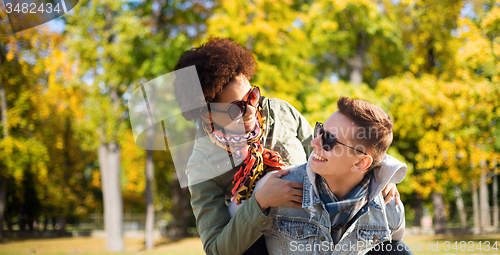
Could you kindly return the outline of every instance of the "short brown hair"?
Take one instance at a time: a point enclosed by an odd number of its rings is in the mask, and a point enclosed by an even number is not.
[[[393,125],[391,118],[384,110],[377,106],[365,101],[352,99],[346,97],[342,97],[336,102],[340,113],[344,115],[354,122],[355,125],[362,128],[364,135],[360,138],[360,130],[353,136],[354,140],[353,142],[357,142],[367,148],[365,152],[371,152],[373,159],[373,163],[369,169],[369,170],[378,165],[385,155],[385,154],[393,140],[393,135],[392,131]]]
[[[230,83],[236,76],[243,74],[249,81],[253,76],[257,69],[257,64],[252,54],[238,43],[228,38],[210,38],[207,43],[195,48],[185,51],[176,65],[175,70],[195,65],[196,69],[205,99],[195,98],[196,92],[191,88],[187,86],[183,86],[181,82],[174,83],[176,98],[180,105],[184,118],[190,120],[198,118],[201,113],[201,109],[197,109],[188,111],[184,109],[194,109],[193,105],[199,105],[206,102],[213,102],[226,85]],[[199,101],[204,99],[204,102]]]

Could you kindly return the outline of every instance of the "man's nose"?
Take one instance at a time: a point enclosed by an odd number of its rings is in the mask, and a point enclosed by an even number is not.
[[[318,149],[320,148],[320,144],[321,136],[319,136],[315,137],[315,138],[311,140],[310,144],[313,148]]]

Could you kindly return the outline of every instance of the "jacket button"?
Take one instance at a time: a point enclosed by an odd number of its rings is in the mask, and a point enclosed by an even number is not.
[[[320,239],[322,242],[326,240],[324,236],[321,236]]]
[[[260,224],[263,226],[264,226],[268,223],[264,221]]]
[[[377,235],[374,235],[373,243],[374,241],[374,243],[378,241],[378,239]]]
[[[217,168],[220,168],[220,165],[217,165]]]
[[[300,225],[299,228],[297,232],[297,234],[300,235],[298,236],[303,235],[303,232]]]

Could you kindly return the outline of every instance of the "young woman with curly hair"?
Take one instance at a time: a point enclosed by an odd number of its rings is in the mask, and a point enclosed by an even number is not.
[[[306,163],[310,153],[310,142],[313,137],[313,130],[305,118],[286,101],[260,96],[260,89],[249,83],[258,67],[252,54],[239,44],[228,39],[211,39],[205,44],[185,52],[177,64],[176,70],[195,65],[204,98],[197,97],[197,93],[190,87],[176,83],[175,88],[176,97],[187,120],[196,120],[199,127],[192,155],[190,156],[186,172],[190,173],[213,171],[213,178],[196,184],[190,184],[191,202],[198,229],[206,254],[268,254],[261,232],[272,221],[266,214],[267,208],[286,205],[300,208],[302,203],[302,184],[279,179],[290,170],[282,170],[272,175],[261,189],[252,194],[256,182],[269,171]],[[231,219],[227,204],[231,201],[239,204],[246,201]],[[208,107],[199,108],[200,103],[206,103]]]

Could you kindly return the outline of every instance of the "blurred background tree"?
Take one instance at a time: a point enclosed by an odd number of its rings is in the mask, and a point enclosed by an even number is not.
[[[461,228],[474,227],[478,228],[498,227],[498,176],[500,157],[500,87],[500,2],[492,0],[463,1],[457,0],[354,0],[260,0],[190,1],[158,0],[128,1],[92,1],[84,0],[70,13],[59,19],[60,31],[53,31],[51,26],[43,26],[15,34],[10,33],[6,13],[1,5],[0,70],[1,131],[0,152],[0,224],[6,223],[6,229],[58,229],[64,232],[66,224],[81,222],[104,209],[110,239],[109,250],[123,250],[122,232],[123,212],[145,215],[146,248],[153,248],[153,231],[163,219],[171,236],[185,236],[192,233],[194,222],[186,189],[181,189],[169,151],[146,151],[136,147],[131,129],[127,104],[131,92],[150,80],[172,71],[183,51],[206,42],[209,37],[229,37],[253,52],[258,64],[258,71],[251,83],[262,87],[265,96],[286,100],[304,114],[311,123],[327,119],[336,108],[336,100],[341,96],[363,99],[381,106],[392,116],[394,124],[394,141],[388,153],[409,165],[407,177],[398,187],[407,212],[408,226],[419,225],[427,206],[434,218],[435,232],[445,232],[457,214]],[[475,217],[470,217],[470,206]]]

